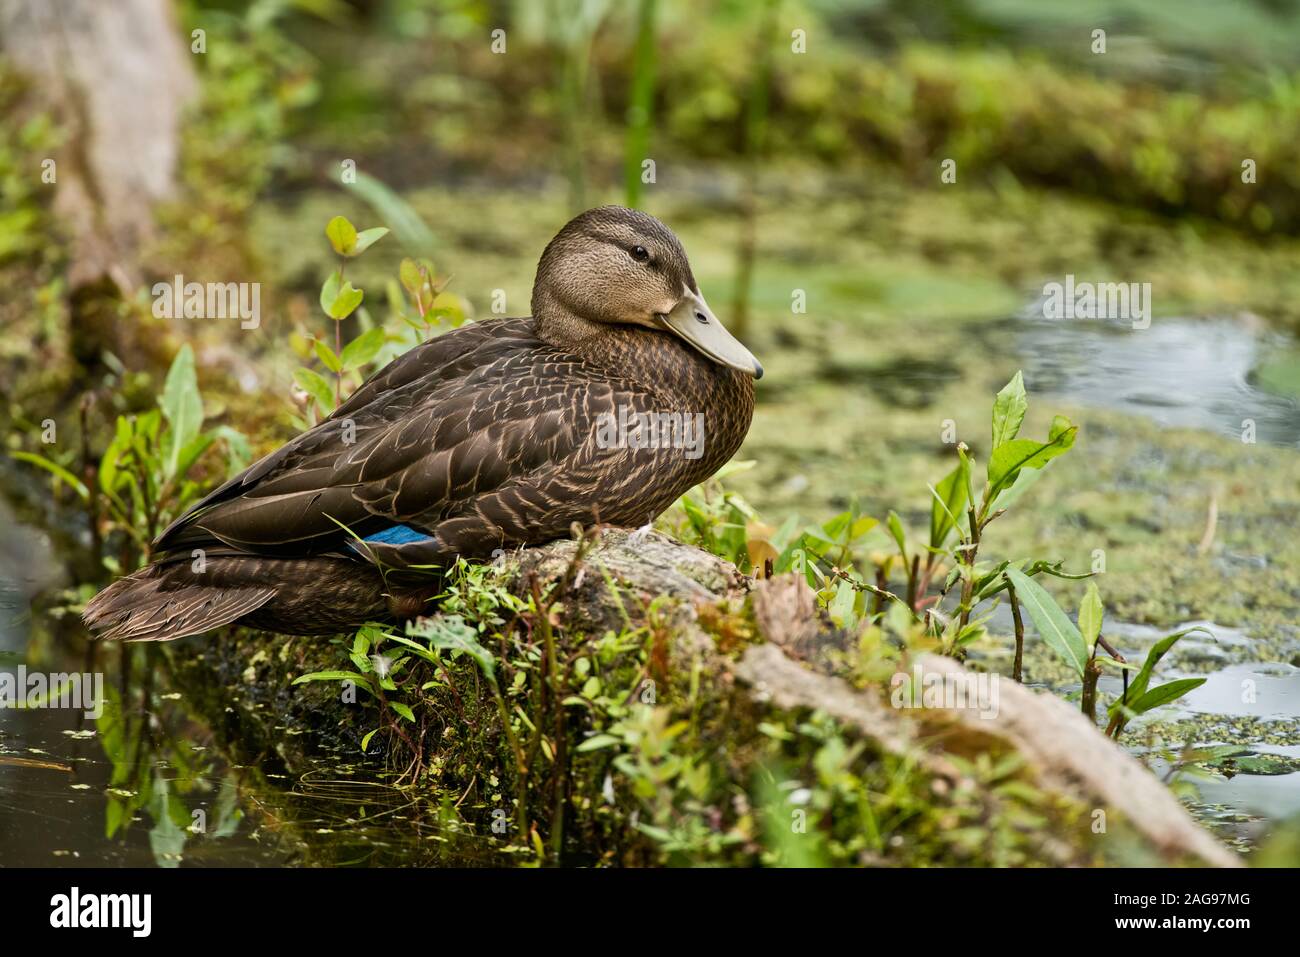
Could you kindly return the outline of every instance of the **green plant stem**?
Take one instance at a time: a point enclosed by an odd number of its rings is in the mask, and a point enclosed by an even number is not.
[[[1023,683],[1023,663],[1024,629],[1021,611],[1016,593],[1013,584],[1007,578],[1008,595],[1011,607],[1014,626],[1015,642],[1015,653],[1013,665],[1013,679],[1018,683]]]
[[[1091,657],[1085,665],[1083,677],[1083,685],[1081,699],[1081,707],[1083,712],[1094,725],[1096,722],[1096,712],[1097,682],[1101,672],[1095,661],[1095,657]]]
[[[968,572],[964,579],[961,599],[958,634],[965,628],[969,622],[972,606],[975,578],[974,570],[980,541],[980,526],[973,504],[967,507],[970,526],[970,538],[964,555],[968,568]]]

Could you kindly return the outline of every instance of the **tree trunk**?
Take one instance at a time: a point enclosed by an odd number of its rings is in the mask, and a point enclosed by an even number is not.
[[[109,283],[128,296],[141,281],[140,254],[153,235],[152,206],[174,194],[182,108],[197,89],[193,69],[167,0],[0,0],[0,51],[31,80],[33,92],[52,110],[67,136],[54,160],[55,210],[68,224],[72,235],[69,283],[73,292]]]

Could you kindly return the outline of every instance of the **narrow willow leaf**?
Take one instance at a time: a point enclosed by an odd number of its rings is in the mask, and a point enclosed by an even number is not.
[[[1080,606],[1078,618],[1079,629],[1085,642],[1086,648],[1093,648],[1100,634],[1104,615],[1104,607],[1095,581],[1090,581]]]
[[[1067,451],[1072,445],[1078,429],[1059,416],[1054,423],[1051,436],[1047,442],[1024,439],[1016,439],[1006,442],[992,453],[988,467],[989,497],[990,502],[1013,483],[1023,468],[1039,469],[1049,461]]]
[[[217,437],[216,432],[207,432],[196,436],[180,453],[176,468],[176,474],[184,477],[200,456],[210,447]]]
[[[180,349],[169,370],[159,405],[169,424],[169,431],[166,451],[165,474],[169,477],[177,476],[182,453],[197,437],[202,426],[203,414],[202,403],[198,387],[193,352],[187,343]]]
[[[341,681],[348,680],[356,682],[359,686],[365,683],[359,680],[363,677],[355,672],[343,671],[320,671],[301,675],[293,680],[293,685],[318,681]]]
[[[995,400],[992,416],[992,449],[996,449],[1007,442],[1015,439],[1027,411],[1028,403],[1023,381],[1022,372],[1018,370],[1014,376],[998,394]]]
[[[390,701],[389,706],[399,715],[409,722],[414,723],[415,719],[414,713],[410,707],[402,702],[394,701]]]
[[[84,501],[89,500],[89,489],[69,471],[46,457],[31,453],[18,451],[10,453],[12,458],[20,461],[24,461],[48,471],[58,479],[66,484]]]
[[[957,525],[959,516],[967,506],[969,467],[968,460],[963,457],[958,466],[940,481],[933,491],[935,500],[931,507],[930,534],[930,547],[936,549],[942,548],[948,536]]]
[[[1162,705],[1173,702],[1195,688],[1205,683],[1206,678],[1188,678],[1175,680],[1159,686],[1148,691],[1128,707],[1136,714],[1142,714]]]
[[[892,536],[897,544],[901,554],[906,560],[906,544],[905,533],[898,515],[892,510],[888,513],[887,520],[887,525]]]
[[[1022,470],[1011,485],[998,496],[998,507],[1002,509],[1009,509],[1040,479],[1042,475],[1052,467],[1053,463],[1049,461],[1040,468]]]
[[[1164,637],[1155,643],[1148,652],[1146,659],[1130,685],[1125,700],[1136,703],[1146,693],[1154,668],[1167,652],[1183,637],[1190,633],[1199,631],[1204,632],[1204,628],[1196,627],[1183,630]],[[1108,710],[1112,716],[1119,710],[1121,703],[1118,699]]]
[[[1029,614],[1037,630],[1050,647],[1069,663],[1082,679],[1088,655],[1083,639],[1078,629],[1046,590],[1031,578],[1015,567],[1007,567],[1006,574],[1013,584],[1020,604]]]

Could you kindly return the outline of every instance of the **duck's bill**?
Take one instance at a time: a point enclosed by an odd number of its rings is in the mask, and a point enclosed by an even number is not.
[[[658,317],[664,326],[714,361],[750,375],[757,379],[763,376],[763,368],[756,358],[742,343],[729,333],[708,307],[702,297],[689,291],[671,311]]]

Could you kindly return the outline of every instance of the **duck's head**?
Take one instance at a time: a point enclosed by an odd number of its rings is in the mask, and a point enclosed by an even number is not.
[[[541,335],[554,343],[574,348],[595,341],[612,326],[639,326],[676,335],[713,361],[759,378],[764,372],[756,357],[721,325],[701,295],[684,249],[672,231],[654,217],[640,211],[613,205],[594,208],[572,219],[547,246],[540,260],[532,296],[532,309]]]

